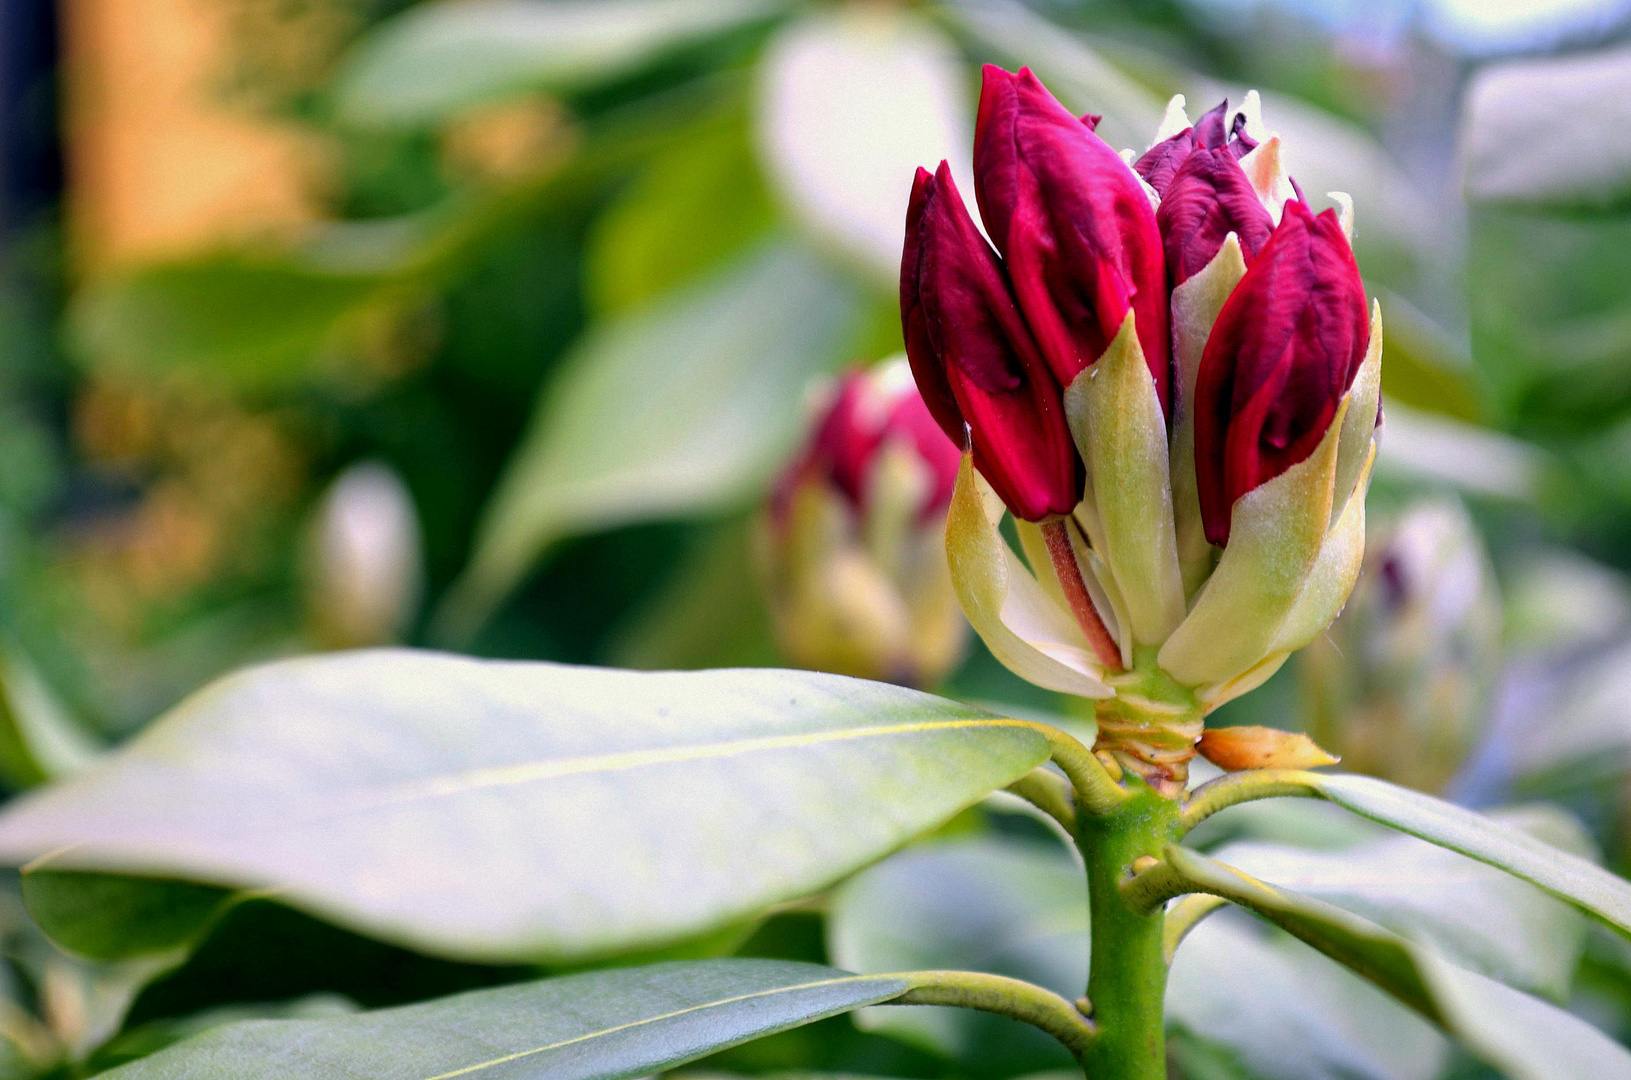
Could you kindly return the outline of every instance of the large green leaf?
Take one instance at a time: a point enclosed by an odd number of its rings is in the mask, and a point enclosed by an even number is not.
[[[1449,962],[1432,950],[1325,902],[1265,884],[1233,868],[1180,848],[1169,847],[1165,859],[1191,886],[1241,904],[1373,982],[1405,1004],[1438,1022],[1472,1053],[1518,1080],[1577,1080],[1581,1077],[1631,1075],[1631,1052],[1567,1011]]]
[[[478,102],[529,90],[570,91],[613,79],[673,48],[770,15],[787,6],[785,0],[712,0],[704,5],[687,0],[480,0],[423,4],[375,28],[344,61],[335,84],[336,107],[343,118],[357,124],[391,126],[434,124]]]
[[[1532,883],[1631,935],[1631,883],[1560,847],[1473,811],[1373,778],[1354,775],[1307,774],[1319,795],[1357,814],[1499,868]]]
[[[1449,1057],[1450,1044],[1431,1024],[1352,972],[1284,935],[1271,932],[1242,915],[1223,913],[1206,920],[1186,938],[1169,971],[1167,998],[1170,1025],[1176,1035],[1172,1056],[1187,1062],[1187,1036],[1199,1036],[1215,1046],[1239,1071],[1221,1074],[1263,1080],[1440,1080]]]
[[[483,516],[470,564],[438,613],[439,632],[454,640],[473,631],[549,546],[564,536],[652,518],[717,509],[761,493],[798,438],[803,392],[810,378],[836,365],[857,318],[858,302],[852,290],[799,247],[781,240],[760,246],[718,273],[652,306],[601,324],[564,360]]]
[[[1559,999],[1566,998],[1582,945],[1585,923],[1572,908],[1504,872],[1418,839],[1397,836],[1338,852],[1321,852],[1285,845],[1256,842],[1233,843],[1215,852],[1215,857],[1254,876],[1343,907],[1388,928],[1429,942],[1461,963],[1528,990]],[[1559,814],[1538,808],[1505,822],[1535,835],[1576,839],[1580,828]]]
[[[614,1080],[647,1075],[761,1036],[898,996],[908,985],[899,978],[858,976],[814,964],[740,959],[674,963],[599,971],[469,993],[409,1006],[318,1020],[274,1020],[237,1023],[217,1028],[105,1074],[112,1080],[192,1080],[218,1076],[242,1080],[352,1076],[381,1080],[417,1080],[458,1077],[473,1080]]]
[[[192,882],[130,877],[79,871],[39,870],[22,875],[22,897],[39,928],[64,949],[95,960],[117,961],[190,949],[238,897],[230,890]]]
[[[277,899],[355,929],[432,953],[472,959],[574,962],[663,945],[721,928],[825,887],[936,825],[1045,760],[1049,749],[1037,728],[902,688],[827,675],[769,670],[639,673],[541,663],[499,663],[403,649],[292,660],[248,669],[195,694],[98,767],[12,803],[0,817],[0,857],[21,863],[51,853],[51,870],[96,870],[271,890]]]
[[[973,970],[1022,978],[1074,999],[1086,985],[1088,952],[1086,891],[1084,874],[1059,847],[977,839],[938,844],[910,850],[847,882],[834,896],[829,919],[829,953],[836,964],[862,971],[933,969]],[[1021,1071],[1070,1065],[1070,1058],[1059,1045],[1037,1031],[1000,1017],[947,1008],[873,1009],[857,1017],[860,1023],[978,1067]]]

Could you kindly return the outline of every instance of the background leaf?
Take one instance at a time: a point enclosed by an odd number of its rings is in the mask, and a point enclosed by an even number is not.
[[[45,934],[68,951],[96,960],[115,961],[191,948],[238,898],[229,890],[190,882],[135,878],[77,871],[40,870],[23,874],[22,895],[31,916]]]
[[[404,1007],[326,1019],[256,1021],[223,1026],[105,1074],[118,1080],[178,1080],[182,1077],[229,1076],[239,1080],[280,1077],[356,1075],[378,1080],[419,1080],[433,1076],[509,1080],[546,1076],[553,1080],[615,1080],[649,1074],[757,1037],[896,996],[908,988],[903,980],[853,975],[813,964],[737,959],[620,968],[478,991]]]
[[[679,46],[770,15],[787,6],[782,0],[713,0],[701,5],[685,0],[476,0],[476,2],[423,4],[376,28],[351,54],[336,80],[334,92],[338,113],[350,123],[373,126],[429,125],[473,104],[526,90],[569,91],[606,81]]]
[[[1046,742],[1035,730],[917,692],[833,676],[769,670],[647,674],[537,663],[500,663],[405,651],[377,651],[289,661],[247,670],[201,691],[97,768],[11,805],[0,818],[0,855],[21,862],[52,852],[49,868],[160,876],[276,891],[279,900],[364,932],[435,954],[471,959],[574,962],[658,947],[724,927],[825,887],[946,819],[1047,758]]]
[[[470,633],[547,548],[565,535],[665,516],[714,510],[751,498],[765,487],[798,436],[802,396],[809,379],[835,366],[858,314],[853,290],[797,246],[781,240],[762,245],[730,267],[653,306],[600,325],[564,360],[483,516],[470,564],[439,613],[441,631],[451,639]]]

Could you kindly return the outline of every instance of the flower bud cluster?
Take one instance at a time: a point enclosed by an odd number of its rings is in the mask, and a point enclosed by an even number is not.
[[[962,657],[967,633],[941,548],[946,516],[961,456],[935,423],[916,390],[904,357],[865,371],[850,371],[828,389],[806,445],[774,489],[760,536],[760,558],[776,640],[789,662],[804,667],[925,687],[938,683]]]
[[[946,166],[919,170],[911,193],[901,276],[901,306],[908,356],[930,413],[966,456],[950,512],[947,542],[954,582],[968,617],[996,656],[1021,676],[1051,689],[1097,699],[1101,758],[1170,791],[1182,785],[1208,710],[1258,685],[1331,621],[1351,590],[1363,550],[1363,502],[1379,419],[1380,333],[1349,245],[1349,200],[1316,214],[1283,167],[1279,137],[1264,129],[1255,93],[1236,111],[1220,105],[1191,125],[1179,97],[1144,155],[1119,154],[1095,134],[1097,118],[1071,115],[1026,68],[1016,74],[987,66],[976,125],[973,174],[983,236]],[[1015,516],[1024,562],[996,532],[1004,508]]]

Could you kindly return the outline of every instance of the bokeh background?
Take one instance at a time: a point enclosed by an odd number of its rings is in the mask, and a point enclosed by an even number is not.
[[[1352,193],[1360,267],[1386,310],[1386,426],[1374,489],[1372,556],[1355,602],[1326,640],[1218,719],[1309,729],[1359,767],[1480,806],[1537,797],[1568,805],[1622,872],[1631,858],[1631,2],[1611,0],[853,0],[0,0],[0,783],[13,792],[75,770],[223,670],[311,649],[403,642],[497,656],[659,668],[781,663],[752,549],[767,492],[798,446],[820,378],[901,349],[894,288],[906,195],[915,165],[967,161],[979,63],[1029,64],[1073,110],[1100,113],[1109,142],[1143,151],[1171,94],[1186,94],[1192,114],[1257,87],[1305,191]],[[1631,964],[1587,949],[1576,1004],[1622,1036],[1631,1033]],[[1012,679],[976,647],[942,690],[1055,714],[1074,707]],[[221,991],[230,957],[147,1011],[335,987],[318,979]],[[467,977],[397,956],[395,991],[339,986],[363,1003],[411,999]]]

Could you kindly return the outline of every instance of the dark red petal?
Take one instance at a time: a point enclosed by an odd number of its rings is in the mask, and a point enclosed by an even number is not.
[[[934,177],[927,169],[919,167],[916,173],[908,209],[900,284],[900,302],[905,346],[916,383],[931,414],[948,437],[959,447],[967,448],[966,426],[945,373],[930,343],[919,291],[922,246],[920,236],[925,209],[933,193]]]
[[[1191,153],[1200,145],[1193,128],[1186,128],[1177,134],[1154,145],[1134,163],[1134,169],[1159,195],[1164,197],[1172,180],[1178,169]]]
[[[1200,146],[1210,149],[1217,149],[1225,146],[1228,136],[1224,121],[1228,111],[1228,103],[1226,98],[1207,113],[1193,126]]]
[[[1138,336],[1164,409],[1169,401],[1167,294],[1162,251],[1154,214],[1138,178],[1118,154],[1058,102],[1026,68],[1015,74],[986,66],[975,139],[976,192],[987,230],[1005,259],[1019,305],[1053,374],[1062,386],[1095,361],[1120,328],[1130,306],[1135,311]]]
[[[1333,211],[1314,216],[1302,201],[1287,202],[1282,220],[1224,306],[1208,340],[1197,376],[1195,420],[1196,471],[1206,537],[1214,544],[1227,543],[1232,507],[1238,498],[1309,457],[1324,436],[1365,355],[1369,332],[1363,286],[1350,248]]]
[[[906,316],[909,358],[930,409],[941,385],[948,388],[981,472],[1016,515],[1031,521],[1069,512],[1081,498],[1082,468],[1066,425],[1060,387],[1049,373],[1018,310],[1004,268],[971,219],[944,162],[935,176],[916,187],[908,244],[914,281],[902,285],[903,305],[915,305]]]
[[[1236,233],[1249,265],[1274,231],[1273,220],[1230,150],[1200,148],[1190,155],[1178,171],[1155,214],[1163,240],[1166,265],[1171,285],[1175,288],[1205,267],[1214,258],[1230,231]]]

